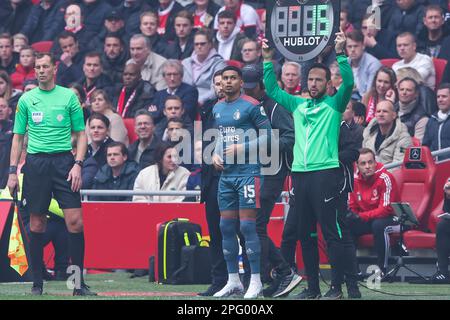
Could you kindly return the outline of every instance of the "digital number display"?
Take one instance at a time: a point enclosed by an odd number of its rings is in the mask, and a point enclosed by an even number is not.
[[[329,0],[278,0],[280,1],[267,0],[268,28],[266,35],[283,55],[290,60],[299,61],[304,61],[312,59],[319,55],[333,37],[338,28],[339,22],[340,0],[335,1]]]

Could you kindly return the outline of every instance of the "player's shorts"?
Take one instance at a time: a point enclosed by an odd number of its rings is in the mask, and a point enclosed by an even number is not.
[[[24,174],[23,189],[23,204],[27,207],[29,212],[35,214],[47,214],[52,197],[56,199],[61,209],[81,208],[81,200],[80,193],[71,191],[71,181],[67,181],[68,175],[74,164],[74,157],[69,151],[64,153],[48,154],[27,154],[26,162],[22,170]]]
[[[240,209],[258,209],[260,206],[260,191],[262,182],[262,178],[258,176],[230,177],[224,176],[222,175],[219,180],[218,193],[218,200],[219,210],[222,211],[230,210],[237,211]]]

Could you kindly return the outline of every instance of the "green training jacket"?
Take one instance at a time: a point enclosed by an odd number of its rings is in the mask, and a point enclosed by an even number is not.
[[[326,95],[319,99],[307,99],[297,96],[291,95],[279,88],[275,75],[272,62],[264,62],[264,82],[266,89],[267,95],[293,114],[295,131],[294,159],[292,167],[292,172],[307,172],[335,168],[339,167],[338,152],[338,145],[340,125],[342,120],[342,114],[345,110],[347,105],[350,100],[354,84],[353,73],[345,55],[338,55],[337,59],[343,80],[343,82],[336,94],[331,97]]]

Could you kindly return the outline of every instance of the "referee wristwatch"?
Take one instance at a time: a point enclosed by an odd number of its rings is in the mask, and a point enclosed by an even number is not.
[[[75,164],[81,166],[79,167],[83,167],[83,161],[81,160],[77,160],[76,159]]]
[[[17,174],[17,171],[18,167],[16,166],[10,166],[9,169],[9,174]]]

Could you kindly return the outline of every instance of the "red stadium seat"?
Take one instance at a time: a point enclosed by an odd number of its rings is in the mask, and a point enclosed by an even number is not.
[[[40,3],[40,0],[32,0],[33,5],[34,4],[36,4]]]
[[[421,146],[421,142],[418,138],[414,137],[412,137],[412,145],[415,147],[419,147]]]
[[[40,52],[50,52],[51,49],[53,45],[53,41],[41,41],[39,42],[33,43],[31,46],[35,51]]]
[[[123,120],[128,133],[129,143],[131,144],[137,140],[138,140],[138,137],[135,131],[134,119],[132,118],[125,118]]]
[[[226,64],[229,66],[233,66],[239,68],[243,68],[244,66],[244,65],[241,61],[235,60],[226,60]]]
[[[442,80],[443,76],[447,63],[448,62],[444,59],[433,58],[433,63],[435,68],[436,76],[436,88],[439,86]]]
[[[387,67],[392,68],[393,64],[401,60],[397,59],[381,59],[380,61],[382,65]]]

